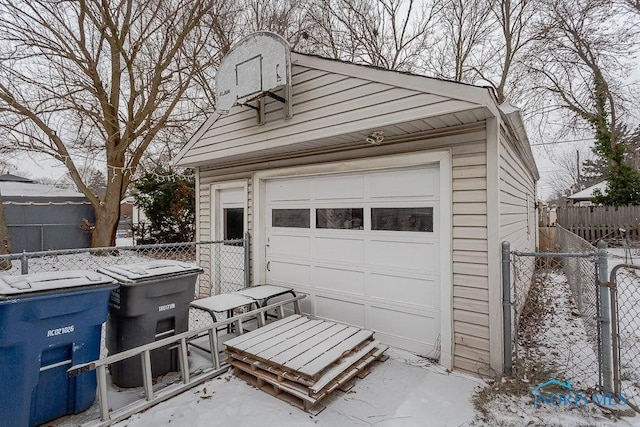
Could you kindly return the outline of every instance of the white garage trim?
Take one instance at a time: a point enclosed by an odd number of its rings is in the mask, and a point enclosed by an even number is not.
[[[441,356],[440,363],[451,370],[453,366],[452,314],[452,255],[451,238],[452,214],[451,155],[449,150],[407,154],[304,166],[256,172],[254,176],[253,234],[253,270],[256,283],[263,283],[266,278],[265,247],[266,217],[266,180],[276,178],[291,178],[304,176],[353,172],[438,164],[440,173],[440,224],[441,228],[440,243],[440,324]]]
[[[235,265],[224,265],[226,260],[238,258],[237,253],[245,250],[240,247],[221,245],[220,252],[212,250],[210,254],[210,278],[213,293],[228,292],[232,290],[236,290],[245,285],[244,280],[229,280],[230,277],[238,278],[237,271],[244,269],[244,256],[242,262]],[[211,236],[212,240],[224,240],[225,229],[222,225],[222,218],[219,213],[222,206],[221,193],[230,190],[241,190],[242,196],[237,198],[242,201],[237,203],[243,207],[243,238],[248,229],[248,180],[236,180],[210,184],[210,193],[211,199],[210,204]],[[216,260],[217,255],[221,258]],[[230,258],[229,254],[233,254]]]
[[[217,233],[219,232],[218,227],[216,225],[218,220],[217,211],[219,204],[219,192],[224,189],[241,188],[244,193],[244,230],[248,230],[248,201],[247,192],[248,180],[238,180],[236,181],[228,181],[210,184],[210,188],[211,202],[210,211],[211,231]],[[223,240],[216,235],[211,235],[211,240]]]
[[[487,119],[487,200],[492,200],[492,203],[487,203],[487,240],[489,261],[488,266],[488,279],[490,284],[501,284],[501,264],[497,261],[501,259],[499,229],[500,231],[500,182],[499,173],[500,169],[499,140],[499,121],[496,117]],[[488,286],[489,300],[490,366],[497,372],[501,372],[503,365],[503,332],[502,303],[502,291],[501,286]]]

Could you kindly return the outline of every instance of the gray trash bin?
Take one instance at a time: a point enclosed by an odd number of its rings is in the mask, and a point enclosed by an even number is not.
[[[189,303],[194,299],[196,278],[203,270],[196,265],[170,260],[159,260],[134,264],[114,266],[103,268],[97,271],[114,279],[122,286],[112,292],[110,300],[106,334],[106,343],[109,354],[114,354],[183,332],[188,331]],[[121,387],[137,387],[143,385],[143,377],[140,357],[132,357],[111,365],[110,370],[113,383]],[[153,378],[178,369],[178,355],[176,350],[166,346],[150,352]]]

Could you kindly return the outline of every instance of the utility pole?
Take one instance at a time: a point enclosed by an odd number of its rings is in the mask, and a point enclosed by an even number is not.
[[[576,150],[577,161],[576,165],[577,171],[577,189],[578,191],[582,190],[581,178],[580,169],[580,154],[579,150]]]

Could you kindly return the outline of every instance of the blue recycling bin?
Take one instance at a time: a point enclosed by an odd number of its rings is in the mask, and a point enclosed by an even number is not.
[[[72,378],[67,378],[66,372],[72,365],[93,361],[100,357],[102,324],[106,321],[109,295],[117,286],[111,278],[91,271],[65,271],[0,277],[0,426],[32,426],[44,423],[64,415],[82,412],[91,406],[95,399],[97,382],[95,370]]]

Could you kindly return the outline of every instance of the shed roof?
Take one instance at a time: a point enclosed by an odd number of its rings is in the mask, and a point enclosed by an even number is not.
[[[81,199],[85,198],[84,194],[72,190],[59,188],[49,185],[38,184],[31,181],[0,181],[0,194],[4,198],[22,198],[26,199],[34,197],[41,198],[54,198],[59,199],[64,198]]]
[[[6,173],[8,174],[0,175],[0,182],[8,181],[17,182],[27,182],[31,183],[35,181],[32,180],[24,177],[22,177]]]
[[[574,200],[574,201],[589,200],[594,197],[594,192],[597,188],[604,194],[606,194],[606,189],[607,181],[603,181],[594,185],[568,196],[568,198]]]

